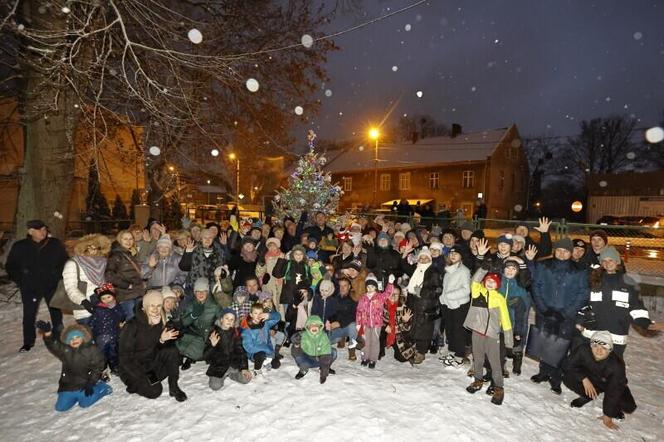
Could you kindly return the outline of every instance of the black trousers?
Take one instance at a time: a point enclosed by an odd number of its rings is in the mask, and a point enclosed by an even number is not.
[[[448,345],[449,352],[454,353],[454,355],[461,358],[466,356],[467,350],[471,344],[471,333],[463,325],[469,310],[470,302],[468,302],[455,309],[450,309],[445,305],[441,305],[441,324],[440,328],[441,334],[445,334]]]
[[[48,303],[54,294],[54,290],[47,293],[38,293],[37,291],[21,289],[22,302],[23,306],[23,344],[33,346],[35,342],[36,336],[35,324],[40,304],[43,298]],[[62,316],[62,312],[58,309],[49,307],[49,311],[54,333],[59,339],[59,334],[63,327]]]
[[[169,385],[177,383],[179,376],[179,368],[181,360],[181,356],[176,346],[171,345],[165,347],[159,348],[152,363],[145,372],[141,376],[136,377],[123,373],[121,378],[130,391],[150,399],[154,399],[158,397],[162,394],[163,388],[161,382],[168,377]],[[159,382],[151,386],[149,378],[154,376]]]

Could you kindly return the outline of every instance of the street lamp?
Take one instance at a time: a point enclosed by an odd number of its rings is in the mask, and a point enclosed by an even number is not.
[[[369,137],[375,141],[375,145],[374,168],[374,180],[373,201],[373,206],[375,207],[377,200],[378,178],[378,143],[380,135],[379,129],[374,127],[369,130]]]
[[[240,191],[239,187],[240,185],[240,160],[238,156],[234,153],[230,153],[229,155],[229,159],[235,161],[236,161],[236,206],[239,211],[239,203],[240,199],[239,195]]]
[[[211,180],[209,179],[206,180],[206,181],[208,185],[207,192],[207,204],[210,205],[210,190],[209,185],[211,184]]]

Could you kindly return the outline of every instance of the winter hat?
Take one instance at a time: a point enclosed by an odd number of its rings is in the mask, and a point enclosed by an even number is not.
[[[96,288],[95,288],[94,292],[97,297],[97,298],[101,298],[101,296],[106,295],[111,295],[115,297],[117,296],[114,287],[111,283],[105,283],[100,286]]]
[[[512,234],[512,241],[514,242],[518,242],[525,245],[526,241],[524,237],[523,236],[514,234],[513,236]]]
[[[319,290],[322,294],[323,291],[330,291],[331,289],[331,293],[334,293],[335,287],[334,288],[334,283],[330,280],[322,280],[319,286]]]
[[[451,235],[455,238],[457,237],[457,233],[454,229],[448,228],[443,231],[441,236],[447,235],[447,234]]]
[[[374,275],[372,273],[371,275],[367,276],[365,280],[365,287],[369,285],[373,285],[377,290],[378,286],[378,283]]]
[[[297,244],[291,248],[291,254],[297,251],[299,251],[303,253],[303,254],[307,254],[306,253],[305,247],[300,244]]]
[[[36,220],[31,220],[26,223],[26,225],[27,229],[40,229],[45,227],[48,228],[48,227],[42,220],[34,219]]]
[[[85,338],[85,334],[80,330],[76,328],[74,328],[67,332],[65,336],[64,341],[66,344],[70,344],[72,340],[78,337],[84,340]]]
[[[485,235],[482,229],[478,229],[472,232],[471,238],[485,239]]]
[[[431,236],[439,237],[442,236],[442,228],[439,226],[433,226],[431,230]]]
[[[168,298],[172,298],[177,299],[177,295],[176,294],[169,286],[163,286],[161,290],[163,300],[164,300]]]
[[[516,260],[510,259],[508,259],[504,261],[504,266],[505,268],[509,267],[513,267],[514,268],[518,271],[520,269],[519,264]]]
[[[598,236],[602,238],[605,244],[608,244],[608,235],[606,231],[602,229],[598,229],[591,232],[590,231],[589,237],[591,241],[593,237]]]
[[[308,249],[306,253],[307,258],[315,260],[318,260],[318,254],[317,250],[313,249]]]
[[[411,225],[407,223],[402,223],[400,227],[401,230],[404,234],[412,229]]]
[[[437,250],[441,252],[443,251],[443,247],[442,243],[436,242],[429,244],[429,249],[432,250]]]
[[[319,241],[318,240],[316,237],[309,237],[307,241],[308,245],[309,244],[313,242],[317,247]]]
[[[206,278],[202,277],[196,279],[193,288],[194,292],[199,291],[209,291],[209,280]]]
[[[455,245],[451,247],[448,251],[448,255],[452,253],[457,253],[461,255],[462,255],[462,252],[460,247],[458,246],[460,245],[455,244]],[[431,246],[433,249],[434,244],[432,244]]]
[[[553,248],[554,250],[560,248],[567,250],[571,252],[573,251],[573,244],[571,239],[567,238],[563,238],[558,240],[553,243]]]
[[[151,305],[159,305],[163,304],[163,296],[161,292],[157,290],[148,290],[146,294],[144,295],[142,300],[143,310],[144,310]]]
[[[405,239],[401,239],[403,240],[399,241],[398,246],[399,248],[406,247],[408,246],[409,242],[409,240]]]
[[[235,310],[229,307],[227,307],[222,310],[219,317],[222,318],[227,314],[232,314],[235,318],[237,315],[235,311]]]
[[[279,248],[281,247],[281,242],[278,238],[274,237],[273,237],[266,239],[266,247],[270,245],[271,244],[275,244],[276,247]]]
[[[362,268],[362,264],[360,260],[355,259],[343,264],[342,269],[354,269],[359,272]]]
[[[260,302],[264,302],[265,300],[273,298],[270,292],[260,291],[256,294],[258,298],[258,299]]]
[[[466,221],[463,221],[459,227],[459,230],[460,232],[465,230],[473,232],[474,231],[474,227],[470,222]]]
[[[157,248],[159,246],[165,246],[172,247],[172,241],[169,234],[163,234],[158,240],[156,244]]]
[[[388,234],[384,232],[380,232],[377,237],[377,242],[378,242],[383,239],[387,240],[389,244],[390,238]]]
[[[607,259],[611,259],[617,263],[621,262],[620,256],[617,250],[612,246],[608,246],[603,249],[599,256],[599,258],[600,264],[603,260]]]
[[[512,246],[513,242],[513,238],[512,234],[507,233],[498,237],[497,242],[497,244],[504,243],[508,244],[508,245]]]
[[[578,238],[573,240],[573,245],[576,249],[576,247],[582,248],[585,250],[587,247],[587,243],[582,239]]]
[[[591,337],[590,341],[592,345],[597,345],[601,346],[610,351],[614,350],[613,349],[613,342],[611,334],[609,331],[596,331]]]
[[[492,280],[496,283],[496,287],[500,287],[501,283],[501,275],[497,273],[487,273],[482,280],[483,284],[488,280]]]
[[[398,230],[394,233],[393,237],[396,244],[397,243],[403,239],[405,238],[405,233],[399,230]]]
[[[426,246],[424,246],[419,252],[417,258],[418,256],[418,260],[421,256],[427,256],[431,259],[432,258],[431,253],[428,247]]]

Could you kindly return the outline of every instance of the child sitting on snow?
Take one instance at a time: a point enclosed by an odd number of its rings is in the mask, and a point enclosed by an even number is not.
[[[513,338],[510,318],[505,298],[497,291],[501,284],[501,276],[496,273],[486,273],[486,270],[480,269],[475,273],[471,286],[471,304],[468,314],[464,323],[464,327],[472,331],[472,346],[474,375],[475,379],[466,390],[470,393],[475,393],[483,388],[483,366],[486,357],[490,362],[492,376],[492,383],[487,392],[492,398],[491,402],[497,405],[501,405],[504,399],[503,376],[500,358],[500,334],[501,328],[504,336],[505,347],[510,350],[513,346]]]
[[[274,311],[270,313],[264,312],[262,303],[256,303],[252,305],[249,316],[242,321],[242,342],[247,355],[254,363],[254,370],[261,370],[264,363],[270,362],[272,368],[279,368],[281,364],[279,358],[274,357],[275,353],[270,336],[270,329],[280,321],[280,315]]]
[[[78,403],[81,408],[86,408],[94,404],[103,397],[112,393],[112,388],[100,380],[105,364],[104,357],[98,349],[92,342],[92,337],[87,327],[76,324],[66,327],[62,332],[59,340],[53,335],[51,323],[42,321],[37,321],[36,325],[45,342],[47,349],[62,362],[62,371],[59,381],[58,396],[55,406],[55,411],[67,411]]]
[[[99,301],[94,307],[90,324],[94,341],[97,347],[103,354],[112,373],[118,374],[119,361],[118,360],[118,347],[120,328],[124,322],[125,318],[125,314],[123,310],[116,301],[116,295],[112,284],[107,283],[95,289],[95,296]]]
[[[246,384],[253,378],[248,368],[248,362],[246,353],[243,347],[240,329],[234,327],[235,321],[235,313],[233,309],[227,307],[216,322],[211,332],[204,351],[204,359],[209,365],[206,373],[209,378],[209,387],[216,391],[223,387],[225,378],[228,377],[238,383]]]
[[[389,275],[387,288],[382,292],[378,292],[378,283],[374,275],[369,275],[365,281],[366,293],[362,296],[358,302],[356,312],[356,327],[361,334],[363,329],[364,341],[364,352],[361,365],[374,369],[379,356],[380,348],[380,335],[383,322],[383,309],[386,299],[389,298],[394,288],[393,284],[395,280],[394,275]]]
[[[310,368],[320,367],[320,383],[324,384],[329,374],[335,374],[335,370],[331,369],[331,365],[337,357],[336,350],[332,348],[328,337],[325,332],[322,320],[317,315],[312,315],[307,320],[304,330],[295,334],[292,338],[292,345],[291,352],[294,359],[299,368],[299,372],[296,374],[295,379],[302,379],[307,373]]]

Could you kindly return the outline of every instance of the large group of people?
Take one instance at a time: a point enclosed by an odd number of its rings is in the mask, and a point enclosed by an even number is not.
[[[560,394],[563,384],[580,396],[570,404],[579,408],[603,393],[604,424],[615,429],[615,421],[637,408],[628,386],[623,358],[630,324],[649,330],[661,330],[662,324],[651,321],[616,249],[610,245],[606,231],[593,231],[588,238],[550,238],[548,218],[541,218],[532,232],[526,221],[500,233],[493,246],[478,223],[460,219],[446,226],[409,224],[407,219],[361,216],[329,225],[326,213],[303,213],[299,219],[244,219],[234,216],[224,223],[190,224],[187,229],[169,231],[157,220],[119,232],[113,241],[98,233],[79,238],[69,256],[60,240],[50,236],[42,220],[29,221],[26,238],[13,244],[5,267],[21,291],[23,303],[23,353],[35,346],[35,325],[50,352],[63,362],[56,408],[60,412],[77,405],[85,408],[111,392],[107,376],[119,376],[128,393],[154,399],[162,394],[162,381],[167,380],[169,395],[182,402],[188,397],[178,384],[180,375],[194,364],[206,364],[209,389],[222,390],[226,379],[245,384],[266,371],[279,369],[288,348],[299,370],[294,379],[302,379],[311,369],[317,369],[320,384],[336,373],[332,365],[342,353],[370,371],[388,354],[403,363],[420,364],[429,356],[473,379],[466,390],[472,394],[485,388],[493,403],[500,406],[505,398],[505,378],[511,376],[505,360],[511,359],[511,373],[519,376],[525,352],[539,359],[539,372],[530,379],[536,383],[547,383],[554,394]],[[41,298],[49,304],[62,291],[73,305],[74,324],[64,328],[60,309],[49,308],[51,322],[36,320]],[[534,308],[535,324],[528,322]]]

